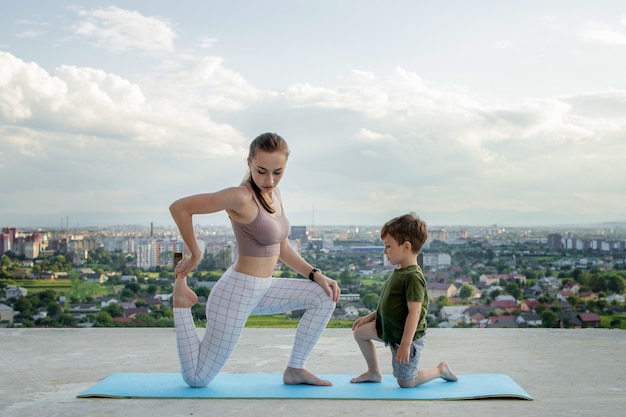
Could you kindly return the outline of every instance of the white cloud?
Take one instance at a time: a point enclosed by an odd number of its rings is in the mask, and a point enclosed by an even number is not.
[[[587,28],[581,32],[580,37],[584,41],[592,43],[599,43],[613,45],[626,45],[626,29],[614,29],[609,25],[596,22],[589,23]],[[620,22],[622,26],[626,26],[626,16],[621,18]]]
[[[29,38],[27,39],[37,38],[46,34],[48,32],[45,30],[40,30],[30,29],[32,30],[27,30],[14,34],[18,38]]]
[[[626,33],[624,33],[612,30],[586,30],[581,33],[581,39],[588,42],[597,43],[609,44],[616,45],[626,45]]]
[[[117,75],[89,68],[62,66],[50,74],[35,63],[27,63],[7,53],[0,53],[0,120],[5,121],[0,127],[1,148],[0,165],[3,171],[19,173],[17,184],[13,175],[0,175],[0,197],[5,203],[2,209],[12,211],[28,205],[29,210],[43,213],[67,207],[90,211],[107,210],[128,210],[134,207],[165,207],[178,189],[192,192],[201,188],[209,161],[212,170],[243,175],[244,165],[232,164],[232,157],[243,161],[245,153],[244,138],[230,126],[212,120],[203,108],[183,102],[173,102],[162,96],[146,97],[140,86]],[[175,188],[164,194],[160,192],[164,185],[171,188]],[[220,173],[212,173],[213,180],[220,178]],[[184,166],[173,161],[185,160]]]
[[[514,45],[512,42],[506,41],[499,41],[494,44],[495,47],[499,49],[509,49],[514,47]]]
[[[33,39],[41,37],[47,33],[50,26],[50,24],[46,22],[40,22],[31,20],[23,19],[19,19],[15,21],[15,25],[20,27],[21,30],[15,33],[15,37],[19,38],[28,39]],[[21,28],[24,27],[24,29]]]
[[[167,98],[168,87],[175,94],[178,84],[159,84],[161,96],[155,91],[151,91],[152,97],[148,102],[140,86],[118,76],[94,69],[69,66],[61,66],[51,74],[33,63],[26,63],[7,53],[0,53],[0,86],[2,90],[0,97],[0,118],[23,125],[80,135],[90,135],[107,140],[137,141],[148,146],[162,146],[183,131],[186,137],[178,139],[195,154],[211,155],[222,152],[233,153],[228,146],[205,147],[201,139],[213,133],[231,132],[226,137],[232,137],[232,129],[216,123],[194,102],[172,101]],[[190,79],[179,73],[174,78]]]
[[[58,97],[66,93],[66,86],[62,81],[49,75],[35,63],[27,63],[8,53],[0,51],[0,118],[8,122],[13,122],[31,118],[36,106],[47,108],[54,110],[60,106]]]
[[[198,45],[201,48],[210,48],[214,46],[218,41],[216,38],[210,37],[206,36],[208,37],[203,37],[199,40]]]
[[[289,98],[299,106],[351,110],[361,126],[353,135],[354,141],[334,141],[332,146],[317,145],[333,151],[326,152],[315,182],[309,185],[332,205],[335,200],[316,184],[338,183],[338,177],[354,206],[375,210],[376,201],[390,209],[401,210],[414,203],[426,211],[459,211],[471,208],[520,210],[541,212],[549,205],[556,209],[567,211],[570,204],[592,204],[581,196],[572,199],[581,183],[593,188],[595,174],[606,163],[626,176],[626,169],[613,165],[616,150],[626,155],[626,144],[618,143],[612,135],[616,124],[624,132],[623,117],[615,113],[592,112],[601,103],[608,108],[619,109],[624,101],[622,91],[596,98],[572,97],[526,100],[507,105],[487,106],[467,94],[427,85],[417,75],[401,70],[382,77],[371,76],[342,77],[336,88],[324,88],[308,85],[291,86]],[[606,144],[612,148],[610,154],[600,150]]]
[[[118,52],[135,51],[153,53],[170,52],[174,50],[174,42],[176,35],[169,21],[159,17],[147,17],[136,11],[126,10],[113,6],[103,8],[91,9],[78,9],[78,14],[82,19],[71,28],[75,36],[85,39],[94,45],[108,50]]]
[[[502,56],[477,67],[467,59],[471,51],[452,51],[463,58],[463,67],[448,58],[454,36],[438,41],[434,27],[424,26],[422,36],[433,30],[429,45],[417,43],[412,54],[385,55],[393,49],[394,38],[385,39],[385,52],[372,47],[370,60],[348,53],[326,61],[324,69],[292,66],[286,59],[281,71],[258,68],[268,56],[262,46],[275,39],[250,22],[236,37],[218,21],[184,24],[114,7],[82,9],[63,18],[78,18],[74,37],[64,42],[54,38],[52,27],[24,22],[18,30],[51,30],[50,36],[20,40],[6,49],[15,52],[28,43],[38,45],[39,51],[0,53],[0,199],[3,212],[35,211],[41,214],[71,210],[162,213],[167,219],[166,207],[174,198],[191,193],[211,191],[236,184],[243,177],[248,141],[265,130],[284,134],[292,149],[287,174],[281,186],[291,221],[300,225],[314,204],[322,222],[357,221],[372,213],[377,223],[398,212],[414,210],[429,216],[474,210],[489,224],[491,209],[538,213],[602,213],[622,218],[626,199],[624,177],[626,90],[618,77],[605,82],[612,88],[581,88],[577,82],[601,77],[576,59],[562,64],[560,52],[579,48],[582,57],[590,52],[576,39],[573,45],[564,43],[571,19],[563,18],[558,38],[543,37],[538,45],[527,32],[506,32],[502,25],[499,47],[515,46],[516,71],[498,61]],[[549,62],[562,77],[539,81],[551,88],[536,87],[537,79],[525,74],[539,61],[523,52],[530,49],[538,56],[555,58]],[[513,99],[507,92],[492,101],[487,93],[513,85],[524,93]],[[593,31],[609,31],[621,36],[623,27],[587,26],[590,41],[599,42]],[[491,84],[483,90],[472,90],[470,77]],[[494,38],[486,36],[481,44],[493,53]],[[300,43],[302,57],[317,52]],[[142,54],[131,61],[122,51]],[[176,38],[176,28],[184,27],[185,37]],[[592,48],[598,54],[613,48]],[[558,49],[544,49],[551,41]]]
[[[395,142],[395,138],[391,135],[378,133],[370,130],[362,128],[355,135],[355,139],[366,143],[387,142]]]

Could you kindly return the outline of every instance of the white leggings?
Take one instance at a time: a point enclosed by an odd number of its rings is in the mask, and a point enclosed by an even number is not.
[[[250,314],[275,314],[302,309],[306,309],[296,329],[295,339],[288,366],[301,369],[305,367],[306,361],[326,326],[335,308],[335,303],[318,284],[305,279],[275,278],[261,278],[236,272],[230,267],[212,289],[207,300],[206,311],[207,326],[204,337],[201,341],[196,330],[190,308],[173,308],[178,350],[183,380],[192,387],[205,387],[215,378],[235,349]]]

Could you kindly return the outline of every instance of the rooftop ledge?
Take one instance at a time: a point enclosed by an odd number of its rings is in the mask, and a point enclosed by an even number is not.
[[[465,401],[295,400],[151,400],[127,399],[78,399],[76,395],[114,372],[179,372],[174,330],[170,328],[104,328],[74,329],[0,329],[0,361],[2,372],[0,380],[0,415],[4,417],[89,416],[251,416],[297,415],[318,417],[347,415],[370,416],[394,415],[479,416],[623,416],[626,394],[626,332],[618,329],[430,329],[420,365],[429,368],[446,359],[458,375],[476,373],[501,373],[510,376],[536,400],[532,401],[497,399]],[[246,329],[239,345],[223,372],[232,373],[281,373],[287,362],[294,333],[293,329]],[[366,367],[349,329],[327,329],[306,366],[315,373],[360,374]],[[390,373],[390,352],[380,343],[378,349],[384,373]]]

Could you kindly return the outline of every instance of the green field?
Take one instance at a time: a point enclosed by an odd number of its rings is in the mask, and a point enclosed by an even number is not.
[[[626,329],[626,315],[622,314],[615,314],[611,315],[601,315],[601,322],[600,327],[605,328],[613,328]],[[611,325],[611,322],[616,320],[620,324],[616,326],[615,324]]]
[[[299,319],[290,318],[284,315],[254,315],[250,316],[246,324],[246,328],[296,328],[299,322]],[[350,320],[330,320],[326,328],[351,328],[353,322]]]
[[[95,283],[85,283],[77,281],[63,280],[58,280],[54,281],[48,280],[14,280],[10,285],[14,285],[22,287],[28,291],[28,295],[32,295],[47,290],[52,290],[58,295],[64,295],[68,298],[83,299],[90,297],[94,298],[109,295],[112,290],[111,286],[105,286]]]

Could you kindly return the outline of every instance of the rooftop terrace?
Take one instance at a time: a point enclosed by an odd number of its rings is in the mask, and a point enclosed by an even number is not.
[[[78,399],[76,395],[114,372],[179,372],[174,333],[172,328],[93,328],[89,329],[0,329],[0,415],[4,417],[91,416],[142,416],[161,417],[209,415],[214,416],[279,416],[318,417],[347,415],[370,416],[396,415],[469,416],[623,416],[626,404],[626,332],[622,330],[590,329],[578,330],[540,329],[432,329],[420,362],[423,367],[433,366],[441,360],[447,360],[459,375],[475,373],[502,373],[511,377],[536,400],[496,399],[464,401],[292,400],[151,400],[129,399]],[[241,342],[223,372],[232,373],[281,373],[287,361],[294,332],[290,329],[245,329]],[[308,368],[317,373],[358,374],[366,368],[349,329],[327,329],[309,361]],[[390,352],[381,344],[378,349],[384,372],[390,373]]]

